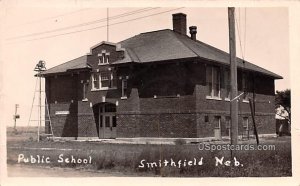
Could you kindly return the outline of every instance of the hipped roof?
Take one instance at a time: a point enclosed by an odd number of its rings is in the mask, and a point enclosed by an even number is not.
[[[42,75],[51,74],[64,73],[71,70],[76,70],[80,69],[91,68],[89,64],[87,62],[87,56],[85,55],[64,63],[51,68],[41,73]]]
[[[164,61],[189,58],[198,58],[205,59],[209,61],[226,65],[230,66],[230,59],[228,53],[209,45],[197,40],[195,41],[186,35],[179,34],[169,29],[143,33],[140,34],[120,42],[121,47],[125,49],[125,56],[123,59],[113,62],[113,64],[140,63],[140,64],[144,63]],[[90,68],[87,61],[87,56],[83,56],[52,68],[42,73],[45,74],[50,74],[54,73],[65,72],[71,69]],[[276,74],[272,72],[251,63],[243,60],[237,57],[237,64],[239,68],[243,68],[251,71],[255,71],[272,77],[275,79],[282,79],[282,76]]]

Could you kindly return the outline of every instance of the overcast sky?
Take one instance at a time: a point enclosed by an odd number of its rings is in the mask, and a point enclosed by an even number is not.
[[[106,18],[107,8],[75,7],[54,7],[14,6],[4,8],[1,17],[5,32],[2,36],[1,74],[3,78],[1,98],[4,103],[2,112],[1,123],[5,122],[9,126],[13,125],[12,115],[14,114],[14,106],[17,102],[20,106],[19,111],[21,117],[17,125],[27,125],[34,91],[35,81],[33,69],[39,60],[45,60],[47,69],[86,54],[92,46],[107,39],[106,21],[101,20]],[[288,8],[246,8],[236,8],[236,20],[240,28],[236,31],[237,47],[237,55],[242,58],[244,56],[246,60],[280,75],[285,79],[276,81],[276,90],[290,89],[289,61]],[[187,22],[188,26],[194,25],[198,27],[197,39],[220,49],[228,52],[228,25],[227,8],[183,8],[179,9],[175,7],[165,8],[154,8],[141,7],[137,8],[109,8],[109,16],[115,18],[110,20],[109,37],[109,42],[118,42],[140,33],[169,28],[172,29],[172,14],[180,12],[187,14]],[[131,16],[118,16],[118,15],[130,12]],[[239,37],[244,53],[242,57]]]

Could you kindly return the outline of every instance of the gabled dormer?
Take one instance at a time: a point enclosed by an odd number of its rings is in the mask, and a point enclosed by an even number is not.
[[[114,62],[124,58],[124,52],[125,50],[121,48],[119,44],[112,43],[104,41],[92,47],[91,47],[88,60],[88,62],[92,68],[91,76],[90,79],[92,83],[91,89],[92,91],[105,90],[116,89],[117,87],[117,80],[116,69],[110,65]]]
[[[104,41],[90,48],[90,53],[88,53],[89,59],[89,63],[92,67],[93,69],[97,69],[100,67],[98,66],[108,65],[113,63],[118,60],[120,60],[124,58],[124,52],[125,50],[118,44]]]

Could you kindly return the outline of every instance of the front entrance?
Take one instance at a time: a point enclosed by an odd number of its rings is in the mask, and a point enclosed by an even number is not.
[[[215,116],[213,121],[214,129],[214,136],[216,140],[222,140],[222,137],[228,137],[226,136],[230,137],[230,126],[231,120],[230,122],[230,117],[228,116],[225,117],[225,121],[226,122],[222,121],[221,116]]]
[[[98,109],[98,130],[99,138],[116,138],[116,108],[115,104],[109,103],[103,103],[99,105]]]
[[[214,123],[215,127],[214,128],[214,135],[216,140],[222,140],[222,134],[221,130],[222,132],[221,117],[219,116],[215,116]]]

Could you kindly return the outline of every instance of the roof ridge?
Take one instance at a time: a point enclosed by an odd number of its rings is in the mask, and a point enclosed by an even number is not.
[[[168,31],[173,31],[170,29],[159,29],[161,30],[157,30],[145,32],[139,34],[139,35],[144,34],[150,34],[155,32]]]
[[[220,49],[208,44],[198,40],[192,40],[192,39],[187,36],[189,35],[185,35],[177,33],[173,31],[173,32],[176,36],[176,34],[179,35],[175,37],[179,38],[177,37],[180,36],[185,37],[193,42],[194,42],[204,45],[204,46],[212,48],[217,51],[221,53],[229,55],[230,54]],[[181,39],[180,41],[182,42]],[[192,48],[191,50],[193,51]],[[199,56],[198,54],[197,56]]]
[[[126,49],[125,47],[125,51],[127,49],[128,51],[127,52],[129,56],[131,59],[131,60],[134,58],[132,58],[131,54],[133,54],[138,60],[139,63],[141,61],[137,54],[136,53],[136,52],[129,47],[127,47]],[[134,61],[135,60],[133,60],[133,61]]]
[[[122,47],[122,43],[123,43],[133,38],[138,36],[139,34],[138,35],[134,35],[134,36],[128,38],[118,42],[117,43],[121,44],[121,48]]]
[[[179,39],[177,35],[179,35],[179,34],[173,31],[172,34],[176,35],[175,36],[179,41],[181,43],[186,47],[192,51],[196,56],[200,57],[197,53],[183,42]],[[186,34],[185,36],[187,36]]]
[[[170,29],[163,29],[159,30],[156,30],[147,32],[143,32],[128,38],[118,42],[116,43],[120,43],[122,46],[122,42],[123,43],[129,40],[144,34],[150,34],[155,32],[168,31],[173,31]]]

